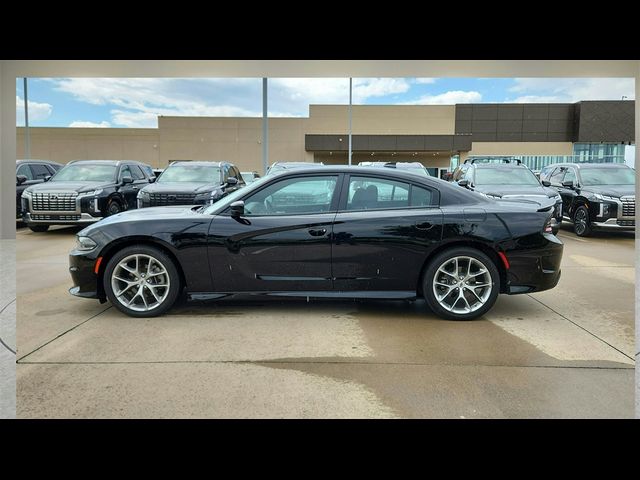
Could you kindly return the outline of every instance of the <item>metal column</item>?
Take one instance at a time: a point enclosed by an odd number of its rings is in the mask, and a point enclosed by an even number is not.
[[[348,165],[351,166],[352,164],[352,79],[350,76],[349,81],[349,120],[348,143]]]
[[[263,139],[263,176],[266,172],[268,167],[268,83],[267,85],[268,79],[263,77]]]
[[[28,82],[26,77],[23,78],[24,92],[24,100],[25,122],[25,159],[31,159],[30,148],[30,133],[29,129],[28,106]]]

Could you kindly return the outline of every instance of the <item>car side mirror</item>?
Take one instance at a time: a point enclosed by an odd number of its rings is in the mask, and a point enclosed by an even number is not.
[[[240,217],[244,215],[245,213],[244,204],[245,206],[244,201],[237,201],[230,204],[230,212],[232,217]]]
[[[238,184],[239,182],[237,178],[232,176],[231,176],[227,178],[227,182],[226,182],[228,186],[234,186]]]
[[[149,177],[149,183],[154,183],[156,181],[157,177],[153,176],[151,177]]]
[[[542,180],[541,183],[544,187],[550,187],[552,183],[547,180]]]
[[[124,185],[128,184],[132,184],[133,182],[133,178],[130,176],[123,176],[122,179],[122,184]]]
[[[461,180],[460,180],[457,182],[459,186],[467,188],[469,187],[469,181],[465,179]]]
[[[571,181],[564,181],[562,182],[562,186],[568,188],[573,189],[574,187],[574,182],[570,180]]]
[[[16,184],[17,186],[21,185],[27,181],[27,177],[24,175],[17,175],[16,180],[17,178],[17,182]]]

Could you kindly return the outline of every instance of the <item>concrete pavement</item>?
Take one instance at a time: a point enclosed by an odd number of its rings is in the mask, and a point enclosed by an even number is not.
[[[339,301],[261,300],[245,299],[179,304],[162,318],[135,319],[124,316],[108,304],[70,297],[67,253],[73,246],[75,230],[56,227],[46,234],[19,230],[17,248],[18,367],[17,392],[19,418],[130,418],[370,418],[391,417],[414,418],[633,418],[634,409],[634,236],[628,233],[581,240],[564,228],[559,237],[565,242],[563,276],[557,289],[532,295],[500,297],[492,312],[473,322],[450,322],[431,315],[423,302]]]

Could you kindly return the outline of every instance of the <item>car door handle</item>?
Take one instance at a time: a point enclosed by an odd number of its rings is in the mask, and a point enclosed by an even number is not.
[[[312,236],[317,236],[317,237],[325,235],[327,231],[327,229],[323,228],[321,229],[312,229],[308,230],[308,233]]]
[[[421,230],[427,230],[431,229],[434,225],[432,223],[428,222],[416,222],[415,225],[416,229]]]

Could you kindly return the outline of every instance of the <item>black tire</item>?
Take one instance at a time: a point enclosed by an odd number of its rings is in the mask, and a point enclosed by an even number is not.
[[[106,212],[106,216],[110,216],[114,215],[123,211],[123,209],[121,203],[116,199],[110,199],[107,205]]]
[[[148,245],[141,244],[127,247],[115,254],[108,262],[103,275],[103,283],[105,292],[107,297],[113,306],[122,312],[133,317],[145,318],[159,316],[168,311],[174,304],[182,290],[182,287],[178,271],[172,259],[159,249]],[[144,255],[151,257],[165,267],[169,280],[168,292],[162,302],[152,309],[145,311],[140,311],[129,308],[119,301],[114,292],[111,280],[115,269],[120,262],[127,257],[136,254]],[[148,292],[146,298],[150,298]],[[144,279],[141,284],[144,286]]]
[[[424,297],[428,305],[435,314],[443,318],[453,320],[470,320],[480,317],[492,308],[500,291],[500,277],[498,269],[493,260],[479,250],[468,247],[453,247],[438,254],[431,260],[424,273],[422,281],[422,289]],[[491,291],[479,290],[481,298],[486,296],[482,305],[469,304],[469,310],[472,306],[476,309],[467,313],[458,313],[444,308],[436,297],[434,290],[434,280],[437,273],[441,278],[449,278],[450,282],[462,283],[459,278],[455,278],[439,273],[438,269],[448,262],[452,262],[457,257],[466,257],[471,258],[486,268],[486,273],[477,276],[467,283],[466,277],[464,281],[465,289],[470,292],[469,286],[473,288],[479,276],[481,281],[491,286]],[[462,306],[464,301],[460,298],[454,301],[455,295],[459,295],[459,290],[451,284],[449,289],[452,296],[446,295],[441,299],[445,301],[449,300],[453,301],[452,307],[458,308],[459,299]],[[471,294],[463,292],[465,298],[471,298],[475,302]],[[436,287],[443,288],[446,293],[446,287]]]
[[[591,224],[589,218],[589,212],[585,206],[579,206],[575,211],[573,220],[574,226],[574,231],[578,237],[587,237],[591,235],[592,231]]]
[[[28,227],[31,231],[41,233],[41,232],[45,232],[49,229],[49,225],[29,225]]]

